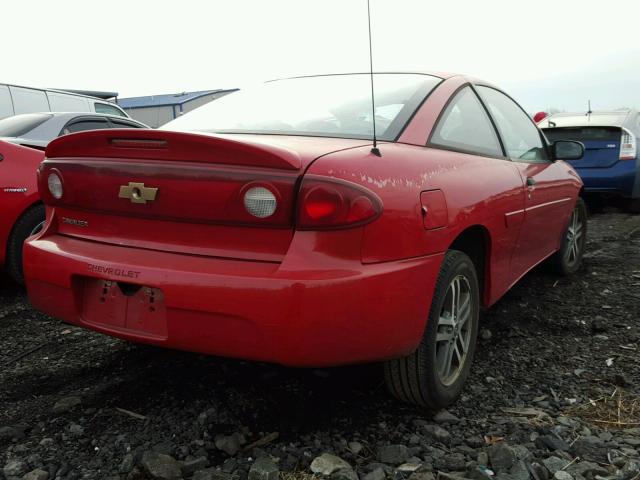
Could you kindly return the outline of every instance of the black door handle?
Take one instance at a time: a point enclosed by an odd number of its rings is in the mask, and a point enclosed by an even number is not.
[[[527,186],[534,186],[536,184],[536,180],[532,177],[527,177],[526,182]]]

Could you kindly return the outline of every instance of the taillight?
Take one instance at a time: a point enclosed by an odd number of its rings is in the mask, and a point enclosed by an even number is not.
[[[303,180],[300,190],[298,210],[297,228],[301,230],[330,229],[337,229],[353,227],[363,225],[376,219],[382,212],[382,202],[376,194],[363,187],[347,181],[310,175],[306,175]]]
[[[628,160],[635,159],[637,151],[636,137],[632,133],[625,129],[622,130],[620,153],[619,160]]]

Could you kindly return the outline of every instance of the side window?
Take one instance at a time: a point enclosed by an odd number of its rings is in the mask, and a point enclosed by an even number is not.
[[[82,97],[52,92],[48,92],[48,95],[51,111],[58,112],[90,112],[88,99]]]
[[[48,100],[44,91],[26,88],[16,87],[10,87],[11,94],[13,98],[14,110],[16,115],[26,113],[46,112],[50,111]]]
[[[111,127],[112,128],[122,129],[133,128],[143,128],[139,125],[127,122],[110,119]]]
[[[0,85],[0,119],[10,116],[14,115],[13,104],[9,91],[8,87],[4,85]]]
[[[105,103],[101,103],[95,102],[94,107],[96,113],[100,113],[114,115],[124,117],[126,116],[123,113],[119,108]]]
[[[538,129],[528,115],[512,100],[504,94],[492,88],[479,86],[478,90],[494,119],[504,143],[508,155],[511,159],[523,161],[539,161],[548,159],[547,153]]]
[[[476,95],[470,87],[466,87],[457,93],[447,107],[435,128],[430,140],[430,144],[441,146],[476,154],[497,157],[503,157],[502,150],[494,128],[485,110]]]
[[[86,119],[73,122],[66,125],[61,132],[60,135],[65,135],[70,133],[74,133],[84,131],[102,129],[108,129],[109,127],[108,122],[104,119]]]

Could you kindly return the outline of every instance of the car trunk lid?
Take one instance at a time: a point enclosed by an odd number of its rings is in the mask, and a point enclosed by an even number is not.
[[[335,150],[361,145],[363,141],[332,139],[291,139],[250,136],[222,136],[163,131],[104,130],[72,134],[53,141],[47,148],[45,160],[39,170],[39,185],[44,202],[56,208],[57,233],[105,243],[197,255],[279,262],[286,252],[293,234],[296,195],[300,178],[306,166],[319,156]],[[265,218],[252,215],[246,207],[246,193],[252,188],[267,190],[275,196],[276,210]],[[63,196],[57,200],[49,193],[48,180],[53,173],[62,180]]]

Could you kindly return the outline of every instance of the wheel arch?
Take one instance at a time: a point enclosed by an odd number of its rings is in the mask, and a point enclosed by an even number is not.
[[[38,199],[30,203],[25,207],[21,210],[19,214],[15,216],[15,220],[11,226],[7,234],[4,244],[4,248],[2,252],[3,257],[2,260],[4,260],[0,264],[0,269],[3,263],[5,263],[8,257],[9,241],[12,237],[18,222],[28,211],[38,206],[43,205],[42,201],[38,196]]]
[[[482,306],[488,307],[491,288],[490,262],[491,250],[491,235],[489,230],[483,225],[478,224],[469,226],[459,233],[449,246],[449,249],[461,251],[469,256],[474,264],[478,277],[481,302]]]

